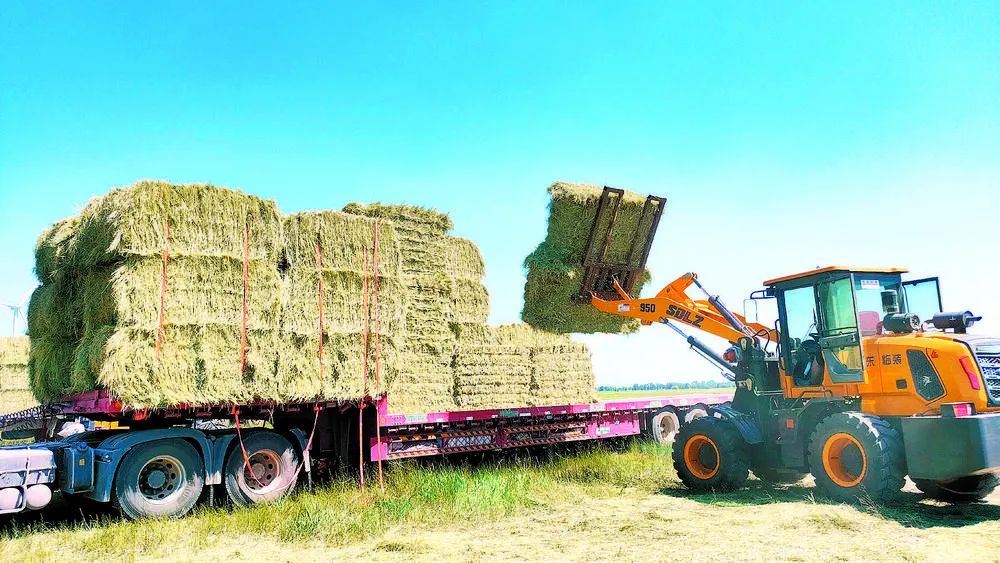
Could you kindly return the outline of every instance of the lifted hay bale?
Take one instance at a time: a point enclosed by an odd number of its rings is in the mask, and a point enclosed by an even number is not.
[[[602,191],[600,186],[557,182],[548,189],[551,196],[548,228],[546,238],[525,260],[527,275],[522,320],[538,328],[560,333],[634,332],[639,327],[638,321],[606,314],[596,310],[588,302],[578,303],[572,299],[580,290],[583,274],[582,262]],[[648,233],[651,226],[648,221],[640,225],[645,197],[625,191],[618,213],[616,226],[609,243],[607,257],[608,261],[621,261],[627,256],[635,232]],[[634,291],[638,293],[649,279],[648,272],[638,280]],[[606,231],[607,225],[598,225],[598,238]]]

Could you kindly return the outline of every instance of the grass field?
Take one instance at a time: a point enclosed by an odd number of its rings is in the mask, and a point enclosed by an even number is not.
[[[359,491],[355,482],[344,478],[310,492],[303,491],[280,503],[248,509],[204,508],[181,520],[128,522],[111,515],[82,517],[69,508],[5,522],[0,530],[0,560],[296,560],[344,560],[372,557],[383,560],[613,559],[648,560],[706,557],[713,559],[796,560],[864,559],[869,560],[995,560],[1000,541],[1000,507],[996,503],[962,506],[931,503],[911,493],[896,506],[850,506],[824,503],[807,484],[773,489],[753,480],[751,489],[731,494],[693,494],[681,488],[669,463],[669,448],[645,442],[633,442],[620,447],[586,447],[540,454],[421,463],[413,461],[388,465],[385,492]]]
[[[714,388],[712,389],[673,389],[661,390],[639,391],[598,391],[598,398],[601,400],[607,400],[637,398],[659,396],[683,395],[700,394],[733,394],[734,388]]]

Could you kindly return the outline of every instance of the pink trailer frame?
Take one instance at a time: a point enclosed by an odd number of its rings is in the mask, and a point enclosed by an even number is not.
[[[381,441],[373,437],[370,442],[370,456],[373,461],[485,451],[638,435],[647,429],[649,415],[665,407],[688,408],[697,405],[709,406],[731,401],[732,393],[661,396],[566,405],[408,414],[391,413],[388,399],[383,398],[377,401]]]

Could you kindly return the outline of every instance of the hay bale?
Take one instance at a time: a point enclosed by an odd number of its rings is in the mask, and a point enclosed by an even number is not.
[[[30,343],[27,337],[0,337],[0,413],[14,412],[37,405],[31,396],[27,363],[28,365]]]
[[[0,337],[0,366],[25,366],[27,365],[30,342],[27,336],[21,336],[19,337]]]
[[[241,325],[243,297],[243,261],[225,257],[180,256],[168,261],[166,290],[164,294],[164,323],[172,325]],[[158,325],[162,274],[161,257],[142,257],[132,256],[109,266],[91,268],[81,280],[82,316],[85,330],[90,331],[106,325],[151,329]],[[267,261],[255,260],[248,262],[247,306],[248,327],[254,329],[271,329],[281,310],[281,279],[275,264]]]
[[[445,272],[447,258],[446,253],[445,234],[454,226],[448,215],[429,209],[406,205],[367,204],[351,203],[344,207],[344,212],[351,214],[383,219],[390,221],[395,228],[400,244],[403,271],[409,275],[438,275]]]
[[[395,379],[389,384],[388,394],[394,412],[411,413],[441,412],[456,409],[454,382],[451,353],[437,354],[408,350],[404,350],[400,356],[400,371]]]
[[[0,414],[4,414],[23,410],[38,405],[31,393],[29,381],[28,366],[30,343],[27,337],[0,337]]]
[[[87,334],[77,348],[68,393],[84,391],[100,387],[108,390],[128,406],[139,407],[186,404],[193,405],[257,400],[282,400],[275,380],[274,365],[278,344],[275,331],[247,331],[246,368],[240,372],[241,329],[230,325],[171,325],[165,327],[159,357],[156,352],[156,330],[108,327]]]
[[[589,349],[583,344],[574,342],[566,335],[552,333],[536,329],[526,324],[517,323],[495,327],[486,327],[486,341],[520,348],[527,351],[530,371],[528,389],[521,405],[546,406],[593,402],[596,398],[595,381]],[[483,339],[481,330],[469,328],[466,332],[470,340]]]
[[[576,184],[557,182],[548,189],[551,197],[548,227],[545,240],[525,260],[527,275],[525,290],[525,304],[521,315],[524,321],[538,328],[560,333],[633,332],[639,327],[638,321],[599,312],[588,303],[574,303],[571,297],[579,292],[583,273],[582,264],[588,236],[595,216],[602,188],[594,185]],[[633,233],[638,232],[640,241],[652,226],[648,221],[640,224],[645,197],[626,191],[617,215],[616,227],[608,247],[607,260],[614,262],[624,260],[629,251]],[[649,278],[647,272],[636,285],[635,292],[639,292]],[[598,238],[607,230],[607,223],[598,226]]]
[[[499,408],[529,405],[531,373],[530,342],[507,327],[484,327],[477,330],[471,329],[465,331],[457,343],[454,363],[455,391],[456,400],[459,407],[469,409]]]
[[[255,197],[240,191],[204,184],[177,185],[162,181],[141,181],[129,187],[113,189],[107,194],[90,202],[82,211],[69,262],[79,269],[109,263],[131,256],[160,256],[167,241],[165,226],[169,225],[169,253],[171,257],[183,256],[222,257],[240,260],[244,257],[243,238],[244,226],[248,231],[248,253],[251,260],[277,261],[282,244],[281,222],[275,202]]]
[[[401,278],[401,254],[399,241],[392,223],[334,211],[295,214],[285,218],[285,258],[287,267],[281,329],[283,342],[277,364],[278,377],[285,394],[294,398],[352,399],[382,393],[399,372],[399,352],[405,332],[405,317],[408,295],[406,286]],[[364,289],[367,282],[370,292],[377,279],[366,274],[365,255],[371,256],[374,243],[374,228],[378,229],[379,241],[378,312],[379,374],[374,362],[376,312],[371,301],[365,310]],[[324,350],[322,363],[319,356],[319,293],[321,279],[323,294],[323,326]],[[369,333],[369,371],[364,370],[365,349],[362,334],[366,326]],[[317,241],[320,247],[319,266],[317,270]]]
[[[69,252],[75,234],[79,224],[79,217],[71,217],[57,222],[51,227],[43,231],[37,241],[35,249],[35,271],[38,278],[43,284],[56,281],[67,270],[66,258]]]
[[[489,313],[489,293],[482,281],[485,274],[484,260],[478,248],[469,240],[457,237],[445,236],[445,243],[447,272],[452,281],[449,309],[450,322],[454,332],[457,325],[469,324],[476,325],[486,325]]]
[[[38,405],[39,403],[35,400],[30,391],[5,391],[0,393],[0,414],[5,414],[18,412]]]

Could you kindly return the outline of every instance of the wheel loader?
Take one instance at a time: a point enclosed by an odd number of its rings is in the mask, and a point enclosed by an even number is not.
[[[624,261],[610,263],[605,255],[615,222],[623,190],[604,188],[582,262],[584,273],[578,299],[606,313],[638,319],[644,325],[663,323],[682,336],[694,350],[721,369],[737,385],[731,405],[713,407],[707,416],[688,423],[677,434],[672,457],[681,482],[693,490],[729,491],[744,486],[751,472],[761,481],[796,482],[811,472],[821,493],[840,501],[886,501],[898,496],[907,475],[927,496],[954,501],[977,501],[989,495],[1000,481],[1000,338],[969,334],[968,329],[980,319],[968,311],[943,312],[937,278],[903,281],[904,268],[859,268],[832,266],[766,280],[745,303],[767,300],[776,304],[777,318],[773,326],[762,325],[734,312],[706,290],[695,273],[686,273],[648,299],[632,295],[641,276],[666,200],[649,195],[639,223],[654,226],[645,233],[632,232],[632,251]],[[689,332],[694,328],[726,339],[730,346],[721,354]],[[705,296],[696,300],[687,294],[695,288]]]

